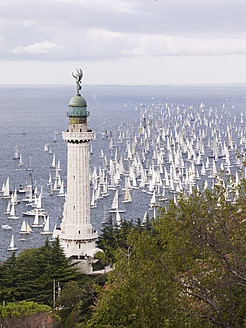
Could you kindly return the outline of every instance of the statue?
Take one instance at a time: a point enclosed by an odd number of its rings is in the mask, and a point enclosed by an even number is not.
[[[77,72],[76,76],[73,72],[72,75],[76,80],[77,94],[78,95],[80,95],[79,90],[81,90],[81,87],[80,83],[83,76],[83,73],[81,69],[78,70],[77,68]]]

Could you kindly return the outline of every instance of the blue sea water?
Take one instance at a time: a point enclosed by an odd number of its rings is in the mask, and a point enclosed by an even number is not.
[[[51,222],[51,229],[60,222],[58,216],[62,215],[64,198],[48,194],[49,190],[48,181],[49,173],[54,173],[50,167],[52,160],[52,155],[43,151],[44,144],[49,143],[52,151],[61,162],[61,178],[66,182],[66,155],[67,145],[62,139],[61,132],[67,129],[68,121],[66,114],[70,98],[75,94],[74,87],[59,86],[5,87],[0,87],[0,186],[10,177],[10,189],[13,190],[21,185],[25,186],[29,173],[26,168],[30,166],[30,157],[33,170],[33,178],[39,190],[43,184],[45,198],[42,201],[42,205],[49,214]],[[200,86],[194,87],[152,86],[83,86],[82,95],[86,100],[90,114],[88,125],[96,134],[96,140],[92,141],[93,152],[90,157],[91,172],[94,167],[102,166],[102,160],[98,157],[102,148],[109,159],[115,154],[109,150],[109,139],[102,139],[102,132],[107,130],[116,141],[119,127],[128,127],[132,137],[139,126],[141,111],[146,108],[151,108],[152,112],[167,103],[174,108],[179,106],[181,111],[191,108],[191,112],[199,108],[201,102],[205,104],[205,109],[216,108],[221,114],[221,108],[226,108],[228,113],[222,119],[221,126],[240,122],[241,113],[246,111],[246,86]],[[0,229],[0,261],[4,261],[11,254],[7,249],[13,232],[15,236],[15,241],[19,252],[26,248],[42,246],[46,237],[40,234],[40,229],[34,228],[34,232],[22,240],[19,234],[20,227],[23,221],[22,212],[27,209],[24,201],[17,205],[16,210],[20,218],[16,220],[9,220],[4,212],[7,207],[8,199],[0,199],[0,227],[4,222],[12,225],[14,231],[7,231]],[[132,193],[133,202],[125,205],[126,212],[122,214],[122,218],[131,219],[142,218],[149,205],[150,195],[135,189]],[[110,191],[110,195],[99,201],[97,207],[91,209],[91,222],[94,228],[100,233],[103,218],[108,214],[114,195],[114,191]],[[17,144],[25,165],[20,170],[18,160],[13,160],[13,154]],[[236,126],[233,131],[233,138],[237,139]],[[173,123],[169,122],[170,131],[175,129]],[[53,141],[54,131],[57,131],[56,142]],[[245,135],[245,123],[240,125]],[[28,222],[32,224],[33,218],[27,218]],[[24,197],[18,196],[20,200]],[[121,149],[116,145],[116,149]]]

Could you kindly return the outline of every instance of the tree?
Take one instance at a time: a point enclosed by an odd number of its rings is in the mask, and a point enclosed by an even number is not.
[[[246,277],[246,183],[244,179],[238,190],[232,189],[230,202],[225,196],[225,188],[216,185],[214,189],[195,193],[189,197],[180,197],[176,205],[172,200],[166,207],[160,207],[157,219],[153,223],[153,233],[149,235],[147,231],[141,233],[131,230],[124,247],[118,249],[116,258],[115,269],[109,275],[110,281],[102,291],[95,308],[95,311],[87,327],[212,327],[216,326],[226,328],[246,327],[246,309],[245,305]]]
[[[78,314],[78,305],[84,291],[82,287],[80,287],[78,283],[74,281],[70,281],[64,286],[58,299],[57,306],[61,309],[59,312],[60,317],[61,315],[62,321],[62,327],[74,327],[77,320]]]
[[[52,313],[52,309],[46,305],[41,305],[37,303],[23,301],[18,303],[10,303],[5,306],[0,306],[0,324],[7,328],[37,328],[42,326],[47,328],[50,327],[54,327],[58,324],[59,320],[58,316]]]
[[[246,314],[244,297],[246,290],[246,251],[245,188],[245,179],[240,186],[241,193],[236,203],[230,202],[225,198],[225,189],[219,186],[215,186],[214,190],[207,190],[203,193],[196,193],[188,199],[181,197],[177,206],[172,203],[167,211],[162,208],[156,225],[164,252],[167,265],[179,275],[178,282],[182,286],[183,292],[189,298],[194,307],[194,311],[199,314],[203,321],[222,327],[243,327]]]
[[[25,300],[52,305],[53,295],[53,283],[54,279],[62,285],[70,280],[76,280],[79,275],[76,270],[69,265],[69,261],[64,254],[57,239],[51,246],[47,240],[44,245],[39,248],[26,249],[16,257],[14,254],[0,266],[0,281],[1,285],[0,298],[1,303],[4,300],[11,302]]]
[[[152,234],[152,228],[148,218],[145,226],[141,225],[140,219],[137,219],[136,223],[134,224],[133,220],[123,220],[120,227],[114,227],[113,222],[111,215],[107,223],[105,224],[101,234],[98,239],[97,244],[99,248],[103,250],[108,260],[111,265],[115,262],[115,251],[120,248],[127,248],[127,238],[131,231],[135,231],[141,234],[143,231],[147,231]]]

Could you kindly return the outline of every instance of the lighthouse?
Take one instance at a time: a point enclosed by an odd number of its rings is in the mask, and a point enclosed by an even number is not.
[[[93,228],[90,222],[90,193],[89,170],[89,142],[94,139],[94,134],[92,130],[88,129],[87,122],[88,113],[86,100],[80,95],[81,85],[81,81],[83,74],[80,68],[76,74],[72,74],[76,81],[77,90],[75,95],[70,100],[67,115],[69,119],[68,127],[67,131],[62,132],[63,140],[67,142],[67,197],[64,206],[62,222],[59,229],[54,230],[53,238],[59,237],[61,245],[63,248],[66,256],[72,259],[72,262],[76,262],[80,271],[84,273],[91,273],[92,269],[93,257],[96,247],[95,242],[98,236],[97,232]]]

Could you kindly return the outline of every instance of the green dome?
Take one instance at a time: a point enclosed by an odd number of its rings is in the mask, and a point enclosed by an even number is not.
[[[87,107],[87,104],[85,99],[79,94],[80,95],[76,95],[70,99],[69,106],[70,107]]]

